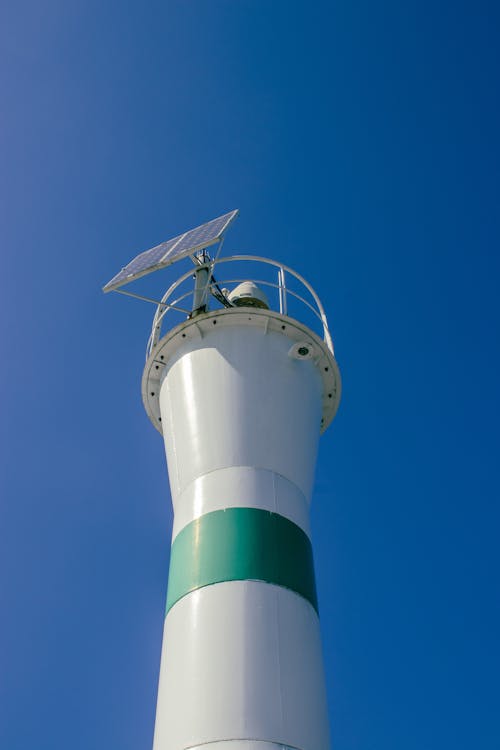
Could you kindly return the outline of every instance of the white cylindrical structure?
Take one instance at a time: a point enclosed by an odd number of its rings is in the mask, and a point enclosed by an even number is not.
[[[286,748],[301,750],[329,750],[329,731],[310,533],[309,512],[319,434],[333,418],[340,395],[340,381],[335,361],[326,344],[299,322],[268,310],[234,308],[196,316],[171,331],[155,348],[147,362],[143,380],[143,396],[148,414],[164,434],[174,514],[174,524],[154,741],[154,750],[276,750]]]

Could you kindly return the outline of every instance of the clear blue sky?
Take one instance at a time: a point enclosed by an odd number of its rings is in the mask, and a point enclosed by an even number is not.
[[[22,1],[4,3],[0,18],[2,166],[0,171],[2,367],[0,554],[0,747],[6,750],[140,750],[151,747],[168,565],[171,512],[162,441],[145,416],[139,395],[143,356],[153,308],[116,296],[103,296],[99,288],[136,252],[237,206],[242,210],[225,246],[286,260],[313,283],[328,310],[345,390],[338,417],[321,442],[313,510],[313,529],[334,750],[496,750],[500,747],[499,698],[499,286],[499,10],[494,2],[286,2],[279,0],[195,0],[152,2]]]

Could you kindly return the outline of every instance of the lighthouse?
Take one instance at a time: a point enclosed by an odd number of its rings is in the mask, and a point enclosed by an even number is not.
[[[157,302],[142,381],[142,397],[148,417],[164,439],[174,516],[153,750],[329,750],[330,746],[318,603],[311,541],[310,508],[319,436],[333,420],[339,403],[341,384],[325,312],[315,291],[297,272],[273,259],[247,255],[225,256],[220,253],[226,230],[237,215],[235,210],[139,255],[103,288],[140,297],[122,288],[133,280],[183,260],[189,265]]]

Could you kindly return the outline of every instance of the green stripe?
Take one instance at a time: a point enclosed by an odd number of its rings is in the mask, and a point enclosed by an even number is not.
[[[307,599],[317,611],[318,607],[315,584],[312,550],[310,540],[300,527],[278,514],[254,508],[229,508],[206,514],[190,523],[178,534],[173,543],[171,552],[167,604],[167,613],[175,603],[188,593],[202,587],[221,582],[239,580],[260,580],[290,589]]]

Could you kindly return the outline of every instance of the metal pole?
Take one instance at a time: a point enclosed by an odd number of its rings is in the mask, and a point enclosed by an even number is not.
[[[192,317],[207,311],[208,307],[207,303],[210,274],[210,267],[209,265],[210,259],[206,251],[202,251],[197,257],[202,264],[195,271],[195,286],[193,298],[193,304]]]
[[[286,291],[285,272],[283,267],[280,267],[278,272],[279,292],[280,309],[280,313],[287,316],[287,304]]]

